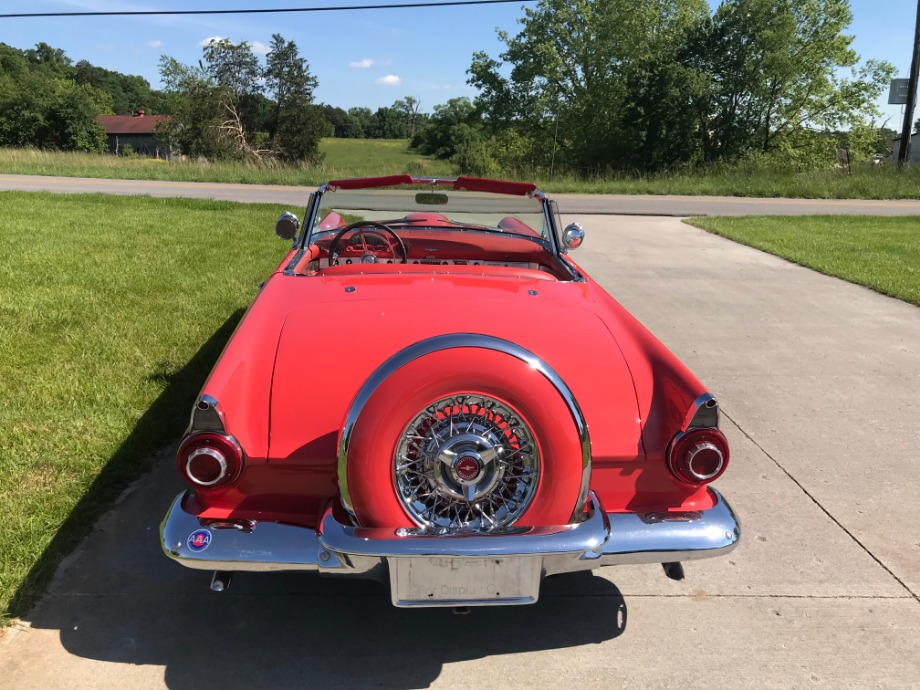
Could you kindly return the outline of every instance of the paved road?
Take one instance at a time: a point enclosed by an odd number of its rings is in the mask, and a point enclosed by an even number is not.
[[[686,216],[703,215],[799,215],[822,214],[888,215],[920,215],[920,201],[822,200],[792,199],[761,199],[730,197],[704,197],[561,194],[553,195],[564,212],[573,214]],[[97,192],[132,195],[140,194],[161,197],[180,196],[250,202],[280,203],[295,209],[304,207],[310,188],[257,185],[116,180],[0,174],[0,190],[47,191],[74,193]]]
[[[530,607],[478,610],[459,618],[444,610],[392,610],[387,592],[373,584],[331,582],[305,575],[241,575],[222,596],[207,591],[208,574],[185,571],[158,553],[157,523],[180,486],[167,448],[154,472],[142,479],[60,570],[44,601],[0,643],[0,677],[8,688],[392,687],[485,688],[915,688],[920,686],[920,513],[917,449],[920,445],[920,310],[683,225],[673,218],[580,218],[592,233],[576,258],[705,380],[723,404],[725,430],[733,447],[732,468],[717,484],[741,515],[743,542],[726,558],[689,563],[683,582],[668,581],[657,566],[625,566],[587,575],[562,576],[546,581],[540,603]]]

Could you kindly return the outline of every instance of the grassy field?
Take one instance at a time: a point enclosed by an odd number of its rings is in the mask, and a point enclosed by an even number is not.
[[[645,177],[639,176],[589,180],[579,180],[568,176],[538,182],[542,189],[553,192],[667,195],[806,198],[813,199],[920,199],[920,164],[899,169],[895,166],[866,166],[854,166],[852,174],[837,169],[811,173],[803,173],[742,165],[718,167],[706,172],[693,171],[677,172]]]
[[[107,154],[44,151],[33,149],[0,149],[0,169],[2,173],[119,179],[169,180],[176,181],[292,185],[318,185],[331,179],[404,173],[432,176],[450,174],[450,164],[409,152],[406,140],[352,140],[327,138],[322,141],[320,150],[326,154],[324,162],[317,166],[258,165],[232,162],[208,163],[120,157]]]
[[[272,270],[290,245],[274,237],[273,224],[280,207],[195,200],[56,195],[1,192],[0,197],[0,371],[0,503],[3,507],[0,534],[0,617],[23,614],[60,559],[88,529],[94,519],[141,470],[150,452],[178,438],[187,423],[190,404],[244,309],[255,296],[258,284]]]
[[[773,254],[828,275],[838,277],[920,306],[920,217],[805,216],[801,217],[718,217],[689,219],[688,223],[719,235]]]
[[[363,140],[326,138],[320,148],[327,156],[320,166],[261,166],[237,163],[170,162],[138,158],[122,158],[106,154],[63,153],[0,148],[0,173],[110,178],[291,185],[316,185],[335,178],[407,173],[428,176],[451,176],[457,173],[448,162],[436,160],[410,152],[405,140]],[[533,180],[545,191],[558,193],[659,194],[805,198],[920,199],[920,164],[901,170],[894,166],[854,166],[852,175],[838,169],[814,173],[801,173],[763,166],[739,164],[714,168],[705,172],[693,171],[674,172],[652,176],[625,175],[577,176],[570,174],[558,174],[550,178],[544,170],[507,170],[505,178]]]

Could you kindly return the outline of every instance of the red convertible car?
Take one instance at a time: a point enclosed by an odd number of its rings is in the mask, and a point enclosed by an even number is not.
[[[402,176],[329,181],[310,197],[303,228],[290,212],[281,216],[275,230],[294,246],[265,283],[228,344],[192,409],[190,427],[178,450],[178,469],[190,488],[176,498],[160,528],[166,555],[191,568],[213,571],[212,590],[224,590],[234,571],[317,571],[323,575],[377,579],[388,584],[395,606],[457,606],[534,603],[544,576],[620,564],[661,563],[667,576],[681,578],[681,561],[725,554],[738,544],[740,528],[727,502],[709,485],[725,471],[730,457],[714,397],[675,357],[569,257],[568,250],[580,246],[585,232],[576,223],[562,228],[556,205],[531,184],[471,178],[433,179]]]

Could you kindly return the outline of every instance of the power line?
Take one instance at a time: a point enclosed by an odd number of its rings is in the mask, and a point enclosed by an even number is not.
[[[442,0],[434,2],[416,2],[339,6],[284,8],[185,10],[112,11],[52,12],[28,13],[8,13],[0,14],[0,19],[21,18],[78,17],[115,16],[206,15],[256,14],[322,12],[433,7],[464,6],[532,2],[536,0]]]

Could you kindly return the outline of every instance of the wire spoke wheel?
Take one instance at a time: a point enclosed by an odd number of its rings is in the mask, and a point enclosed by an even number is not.
[[[436,401],[417,414],[405,429],[397,446],[394,461],[395,481],[399,498],[412,520],[428,531],[440,534],[455,532],[492,532],[512,525],[527,510],[537,490],[540,468],[539,453],[532,430],[522,418],[505,403],[490,397],[471,393],[454,395]]]

